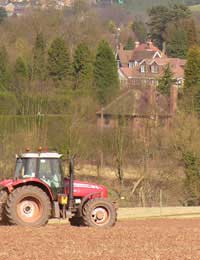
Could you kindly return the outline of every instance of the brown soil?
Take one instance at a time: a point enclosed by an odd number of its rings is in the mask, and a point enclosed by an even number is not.
[[[83,227],[72,227],[67,224],[53,224],[40,228],[27,228],[12,226],[0,226],[0,260],[94,260],[162,260],[200,260],[200,220],[195,219],[177,220],[172,220],[160,219],[158,220],[139,220],[119,221],[114,228],[101,230]]]

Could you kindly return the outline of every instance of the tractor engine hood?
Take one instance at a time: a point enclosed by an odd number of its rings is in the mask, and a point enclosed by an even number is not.
[[[74,180],[74,190],[73,188],[74,193],[74,197],[84,197],[90,194],[98,194],[101,196],[99,197],[107,198],[108,196],[108,191],[106,187],[102,185],[99,185],[92,183],[85,182],[77,180]],[[64,184],[65,190],[68,195],[69,192],[69,179],[67,178],[64,179]]]

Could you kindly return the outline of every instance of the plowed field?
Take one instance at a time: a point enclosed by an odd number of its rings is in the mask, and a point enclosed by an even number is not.
[[[183,260],[200,260],[200,219],[194,219],[177,220],[161,219],[157,220],[139,220],[119,221],[115,227],[110,229],[101,230],[83,227],[72,227],[68,224],[53,224],[40,228],[29,228],[4,226],[0,226],[0,260],[91,260],[141,260],[174,260],[178,259]]]

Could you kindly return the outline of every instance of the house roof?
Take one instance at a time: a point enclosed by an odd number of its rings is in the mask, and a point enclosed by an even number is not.
[[[131,60],[135,61],[133,60],[135,60],[139,62],[144,59],[152,59],[156,53],[160,53],[158,54],[161,55],[161,52],[154,51],[150,50],[145,50],[137,51],[135,50],[132,55],[131,57]]]
[[[120,48],[117,53],[118,57],[122,64],[128,64],[131,59],[133,51],[134,50],[125,50],[122,48]]]
[[[131,60],[135,60],[140,61],[144,59],[153,59],[157,52],[161,57],[166,57],[152,42],[148,42],[146,43],[141,44],[136,48],[134,49],[132,55]]]
[[[111,115],[118,116],[116,115],[125,116],[150,116],[155,114],[156,113],[160,116],[169,116],[169,102],[168,98],[164,96],[154,89],[155,88],[150,87],[149,88],[131,89],[127,91],[120,96],[111,103],[104,108],[103,109],[103,114],[106,115]],[[152,97],[153,98],[155,102],[151,102]],[[101,114],[100,110],[97,114]],[[154,103],[154,105],[151,104]]]
[[[155,52],[160,51],[159,48],[156,47],[153,43],[149,41],[150,42],[139,44],[139,45],[136,49],[135,47],[135,51],[139,51],[150,50]]]
[[[186,60],[185,59],[173,58],[157,58],[153,59],[145,59],[139,64],[143,64],[141,63],[146,62],[146,64],[151,65],[154,63],[155,63],[159,66],[162,66],[163,68],[163,69],[159,74],[159,76],[163,76],[162,75],[164,71],[164,67],[168,65],[169,65],[172,72],[175,78],[184,78],[184,69],[186,62]],[[133,73],[134,75],[134,72]]]
[[[148,78],[157,79],[163,76],[164,71],[165,67],[169,64],[171,70],[174,76],[174,78],[184,78],[184,67],[186,63],[186,60],[177,58],[157,58],[153,59],[143,59],[140,64],[141,66],[144,62],[145,63],[149,66],[150,66],[155,63],[160,67],[158,73],[153,73],[149,70],[151,69],[147,69],[145,73],[141,73],[140,71],[140,67],[139,65],[132,68],[124,67],[120,68],[120,71],[124,76],[125,77],[129,79],[132,78]]]
[[[132,78],[133,74],[133,69],[128,67],[123,67],[119,68],[120,72],[127,78]]]
[[[180,66],[184,67],[186,63],[186,60],[185,59],[175,58],[170,58],[164,57],[166,58],[163,58],[159,59],[161,58],[149,59],[145,59],[146,63],[150,64],[150,65],[155,62],[156,63],[159,65],[163,65],[172,64],[174,66]],[[143,62],[142,60],[141,64]]]
[[[157,53],[161,56],[166,57],[152,42],[149,42],[145,43],[139,44],[139,46],[132,50],[124,50],[122,45],[120,45],[118,51],[117,50],[117,55],[122,64],[128,64],[130,60],[131,61],[140,61],[147,58],[153,58],[156,53]]]

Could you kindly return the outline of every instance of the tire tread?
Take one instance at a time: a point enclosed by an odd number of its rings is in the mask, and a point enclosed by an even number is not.
[[[7,201],[5,209],[5,213],[8,220],[8,223],[12,225],[34,226],[42,226],[46,224],[51,214],[51,205],[50,200],[46,193],[41,189],[38,187],[30,185],[27,185],[17,188],[11,193],[10,194]],[[35,223],[27,223],[23,222],[18,219],[17,218],[16,213],[14,210],[15,206],[14,203],[16,199],[20,197],[22,193],[26,193],[35,194],[44,200],[46,205],[46,211],[44,215],[34,224]]]
[[[94,227],[102,227],[100,228],[112,227],[114,226],[117,220],[117,212],[113,204],[113,203],[106,199],[101,198],[97,198],[95,199],[89,200],[84,206],[83,222],[85,226]],[[98,204],[109,208],[110,215],[110,219],[108,223],[105,224],[107,225],[99,225],[99,226],[94,223],[91,219],[90,214],[91,210],[96,206],[94,205],[98,206]]]

